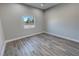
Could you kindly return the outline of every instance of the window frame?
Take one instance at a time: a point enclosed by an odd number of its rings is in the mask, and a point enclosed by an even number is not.
[[[28,17],[28,16],[23,16],[23,17],[24,29],[28,29],[35,28],[35,17],[33,16],[29,16],[31,17],[33,17],[34,23],[33,25],[25,25],[24,18],[24,17]]]

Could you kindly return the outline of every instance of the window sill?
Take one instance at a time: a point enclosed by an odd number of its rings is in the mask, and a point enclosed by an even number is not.
[[[24,29],[30,29],[35,27],[35,25],[24,25]]]

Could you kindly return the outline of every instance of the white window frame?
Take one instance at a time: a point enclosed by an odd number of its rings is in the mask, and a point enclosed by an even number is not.
[[[32,25],[25,25],[24,23],[24,29],[28,29],[35,28],[35,18],[36,17],[32,16],[34,19],[34,24]],[[23,16],[23,23],[24,21],[24,17],[28,17],[27,16]]]

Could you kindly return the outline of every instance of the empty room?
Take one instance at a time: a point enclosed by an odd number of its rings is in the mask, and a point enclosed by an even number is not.
[[[0,55],[3,56],[79,56],[79,3],[0,3]]]

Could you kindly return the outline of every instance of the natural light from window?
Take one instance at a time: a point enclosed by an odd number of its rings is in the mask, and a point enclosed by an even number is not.
[[[34,28],[35,27],[34,20],[34,16],[23,16],[24,25],[24,29]]]

